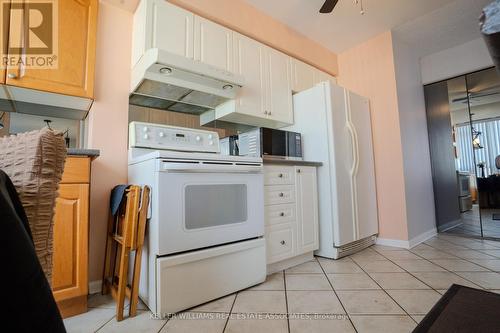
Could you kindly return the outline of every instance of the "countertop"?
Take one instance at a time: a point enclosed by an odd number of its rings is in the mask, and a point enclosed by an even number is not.
[[[86,149],[72,148],[68,148],[68,155],[77,156],[87,156],[95,158],[99,156],[100,154],[100,150],[96,149]]]
[[[322,162],[310,161],[300,160],[296,160],[276,159],[267,158],[263,157],[263,163],[266,164],[284,165],[299,166],[312,166],[319,167],[323,165]]]

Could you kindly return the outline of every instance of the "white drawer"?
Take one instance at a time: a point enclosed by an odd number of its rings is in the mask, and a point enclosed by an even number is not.
[[[264,165],[264,185],[293,185],[295,182],[295,175],[293,166],[284,166],[268,165]]]
[[[267,226],[276,225],[278,224],[294,222],[296,218],[296,207],[294,203],[290,204],[286,204],[265,206],[265,222]]]
[[[273,205],[278,204],[295,203],[295,190],[293,185],[285,185],[283,186],[264,186],[265,201],[265,205]]]
[[[274,226],[266,228],[266,241],[267,249],[266,247],[267,257],[267,264],[271,264],[294,256],[294,250],[295,230],[291,224],[287,224],[285,225]]]

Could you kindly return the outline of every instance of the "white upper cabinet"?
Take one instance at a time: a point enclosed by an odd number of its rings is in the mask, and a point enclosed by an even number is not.
[[[194,21],[194,59],[203,63],[211,65],[218,68],[233,72],[233,31],[215,23],[198,16],[195,16]]]
[[[292,59],[292,69],[291,73],[292,79],[292,90],[295,92],[299,92],[308,89],[321,82],[330,81],[336,84],[336,78],[327,73],[313,67],[296,59]]]
[[[315,82],[315,73],[316,69],[311,66],[296,59],[292,59],[292,69],[291,73],[292,77],[292,90],[295,92],[299,92],[310,88],[314,86]]]
[[[260,117],[265,117],[265,90],[266,86],[264,72],[264,58],[265,46],[249,38],[234,32],[234,56],[235,72],[245,77],[245,82],[244,88],[240,90],[236,103],[237,112]]]
[[[158,48],[182,56],[189,58],[193,58],[194,54],[194,14],[171,4],[163,0],[143,0],[140,3],[134,15],[133,40],[132,61],[132,65],[136,64],[145,51],[151,48]]]
[[[329,81],[335,84],[336,84],[336,78],[329,74],[325,72],[315,69],[314,72],[314,84],[317,84],[322,82]]]
[[[293,124],[293,117],[292,94],[290,75],[290,57],[271,48],[267,48],[265,74],[268,75],[266,92],[267,108],[267,115],[270,120],[286,124]]]

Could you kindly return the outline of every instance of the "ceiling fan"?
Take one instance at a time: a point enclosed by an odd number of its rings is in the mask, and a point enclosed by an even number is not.
[[[323,5],[320,9],[319,13],[331,13],[337,4],[339,0],[326,0]]]
[[[333,11],[339,0],[326,0],[323,5],[320,9],[319,13],[330,13]],[[354,4],[360,4],[360,12],[363,16],[364,12],[363,1],[361,0],[354,0]]]

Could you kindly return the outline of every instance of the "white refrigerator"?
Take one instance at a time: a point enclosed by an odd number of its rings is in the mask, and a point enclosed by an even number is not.
[[[319,220],[320,226],[319,230],[320,248],[316,251],[316,255],[336,259],[356,252],[373,244],[378,232],[378,219],[370,107],[369,100],[330,82],[323,82],[310,89],[295,94],[293,98],[294,112],[294,125],[285,129],[302,133],[304,159],[324,163],[318,168]]]

